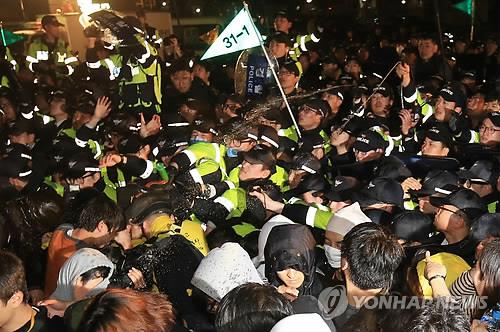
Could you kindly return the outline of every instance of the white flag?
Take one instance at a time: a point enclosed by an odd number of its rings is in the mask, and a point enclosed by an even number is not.
[[[255,47],[260,45],[261,37],[260,33],[254,29],[253,23],[248,12],[243,8],[234,18],[200,59],[202,60],[218,56]]]

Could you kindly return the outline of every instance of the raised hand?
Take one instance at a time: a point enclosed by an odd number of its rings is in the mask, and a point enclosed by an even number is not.
[[[155,135],[160,131],[161,127],[161,120],[160,116],[156,115],[153,116],[151,120],[147,123],[146,123],[143,115],[142,112],[140,116],[141,120],[141,124],[140,135],[143,139],[150,136]]]

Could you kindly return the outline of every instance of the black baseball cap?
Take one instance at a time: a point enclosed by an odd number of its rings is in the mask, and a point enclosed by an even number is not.
[[[33,124],[32,121],[28,120],[21,119],[16,121],[15,121],[8,124],[8,134],[14,136],[20,135],[24,133],[31,134],[35,133],[35,129]]]
[[[433,141],[440,142],[449,147],[454,144],[453,143],[453,137],[449,129],[444,126],[440,125],[436,125],[426,131],[425,136],[426,137]]]
[[[338,65],[339,64],[338,60],[334,57],[330,56],[326,56],[321,62],[324,64],[334,64]]]
[[[381,177],[390,178],[400,182],[412,176],[412,173],[401,160],[393,156],[387,156],[381,160],[375,172],[375,177]]]
[[[290,21],[292,20],[290,15],[289,15],[287,11],[283,10],[279,10],[281,11],[277,11],[274,16],[275,18],[277,17],[281,17],[285,18]]]
[[[390,97],[392,100],[393,96],[393,91],[391,87],[386,83],[381,84],[383,85],[377,86],[372,90],[373,95],[374,94],[378,93],[385,97]]]
[[[350,119],[347,119],[349,120],[343,122],[341,126],[342,130],[346,132],[350,135],[352,136],[356,136],[361,132],[362,128],[362,121],[360,118],[354,117]]]
[[[307,174],[303,177],[301,179],[297,187],[291,190],[287,191],[284,195],[285,199],[289,199],[293,197],[296,197],[303,194],[307,192],[324,192],[328,187],[328,183],[322,174],[317,173],[315,174]]]
[[[395,180],[387,178],[375,178],[364,188],[360,191],[354,194],[353,199],[359,202],[362,207],[366,207],[373,204],[382,203],[390,204],[403,209],[404,200],[403,197],[404,193],[401,184]]]
[[[309,100],[302,104],[299,110],[299,112],[305,107],[322,116],[323,117],[327,117],[331,110],[329,104],[325,101],[321,99],[317,98],[315,98]]]
[[[348,81],[345,83],[352,83],[354,81],[354,77],[353,77],[350,75],[345,74],[345,75],[340,76],[338,80],[339,82],[346,81]]]
[[[493,126],[500,127],[500,112],[491,112],[488,115],[488,119],[495,125]]]
[[[485,184],[490,184],[495,189],[499,175],[499,165],[491,161],[487,160],[479,160],[472,165],[468,170],[463,170],[458,172],[458,175],[460,178],[469,180],[472,182],[477,182]]]
[[[278,150],[280,146],[280,140],[278,134],[274,128],[267,126],[262,126],[259,126],[259,141],[267,143],[264,145],[268,144],[274,149]]]
[[[446,86],[440,90],[439,95],[440,96],[446,101],[453,102],[455,102],[457,107],[464,107],[466,104],[466,98],[465,94],[461,91],[461,89],[457,87],[452,85],[447,85],[449,86]]]
[[[330,189],[323,196],[329,200],[337,202],[350,200],[352,195],[360,186],[360,181],[354,177],[346,176],[336,176],[332,185]]]
[[[270,169],[273,174],[276,168],[276,160],[273,154],[269,148],[262,146],[256,146],[251,150],[243,154],[243,159],[251,164],[261,164],[266,166]]]
[[[8,157],[0,160],[0,176],[10,177],[14,178],[23,179],[27,179],[32,173],[32,169],[30,165],[30,160],[24,158]]]
[[[309,153],[316,149],[321,148],[323,148],[324,144],[324,140],[322,136],[317,132],[313,132],[315,133],[308,133],[302,137],[302,141],[299,142],[299,147],[298,152],[309,152]]]
[[[415,197],[423,197],[430,196],[442,193],[441,189],[449,185],[457,186],[459,181],[459,177],[455,174],[449,171],[445,170],[431,170],[424,179],[422,185],[421,189],[417,190],[410,189],[408,190],[409,194]]]
[[[468,78],[469,78],[473,80],[477,80],[476,79],[477,76],[475,71],[468,71],[464,73],[463,74],[461,78],[463,79]]]
[[[56,16],[52,15],[46,15],[42,17],[41,22],[42,27],[44,27],[48,25],[59,26],[61,26],[59,27],[65,26],[57,20]]]
[[[5,149],[5,158],[24,159],[28,160],[32,160],[31,152],[29,148],[26,145],[17,143],[12,143],[14,144],[9,144]]]
[[[479,195],[470,189],[460,188],[443,197],[432,197],[431,195],[430,202],[434,207],[440,207],[445,205],[449,205],[454,206],[464,213],[470,218],[473,219],[487,212],[487,209],[485,204]]]
[[[210,110],[210,106],[209,102],[198,97],[189,97],[184,104],[190,109],[198,111],[201,114],[208,114],[209,110]]]
[[[118,152],[121,154],[126,154],[137,153],[144,145],[143,139],[137,134],[132,134],[123,138],[119,143],[117,149],[118,147]]]
[[[344,96],[340,90],[339,88],[334,88],[330,90],[325,91],[327,92],[325,93],[332,95],[332,96],[336,96],[343,101],[344,100]]]
[[[92,157],[92,156],[87,153],[82,152],[68,158],[65,164],[66,168],[64,174],[65,177],[69,179],[77,179],[82,177],[88,173],[96,173],[100,172],[99,162]]]
[[[208,119],[201,117],[203,118],[196,119],[193,124],[193,130],[196,130],[203,133],[212,133],[212,134],[217,136],[218,135],[218,131],[216,129],[216,124],[214,120]]]
[[[291,170],[302,170],[308,173],[312,174],[321,173],[321,163],[315,156],[310,153],[306,152],[302,152],[296,154],[291,164]]]
[[[263,118],[269,121],[280,123],[283,121],[283,116],[281,110],[278,108],[271,108],[262,115]]]
[[[385,150],[388,146],[388,142],[384,140],[384,139],[380,134],[376,132],[371,130],[367,130],[362,133],[356,139],[356,141],[353,146],[354,149],[359,151],[366,152],[379,149]]]
[[[416,241],[423,242],[429,239],[429,235],[433,233],[435,229],[433,223],[433,219],[427,215],[419,211],[403,211],[393,218],[389,227],[393,234],[395,234],[397,238],[409,241]]]
[[[189,142],[187,138],[181,135],[175,135],[166,133],[157,137],[156,141],[152,145],[151,151],[154,157],[158,159],[165,156],[171,156],[181,147],[188,146]]]

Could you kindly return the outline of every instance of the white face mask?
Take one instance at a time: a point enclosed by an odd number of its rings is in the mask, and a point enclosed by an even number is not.
[[[326,256],[329,264],[334,268],[340,268],[341,262],[341,252],[340,250],[329,245],[324,244],[324,247]]]

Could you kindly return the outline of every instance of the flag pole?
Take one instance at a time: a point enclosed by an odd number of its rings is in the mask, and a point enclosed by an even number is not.
[[[470,41],[472,42],[474,38],[475,22],[476,11],[475,6],[475,0],[472,0],[471,3],[471,21],[470,36]]]
[[[287,109],[294,125],[299,138],[302,138],[302,136],[298,125],[294,117],[285,93],[280,83],[276,72],[272,64],[268,53],[263,43],[262,37],[261,37],[260,33],[255,25],[255,24],[248,8],[248,4],[245,2],[243,2],[244,6],[253,28],[257,35],[258,36],[260,45],[263,51],[274,78],[277,84],[282,97],[285,103]]]
[[[0,21],[0,28],[2,43],[5,48],[7,46],[6,41],[5,35],[3,27],[3,23],[4,22]]]

